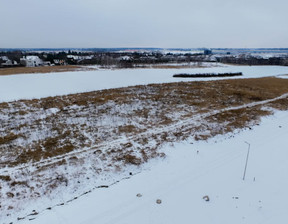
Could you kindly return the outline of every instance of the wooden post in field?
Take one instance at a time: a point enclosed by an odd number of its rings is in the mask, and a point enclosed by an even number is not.
[[[245,167],[244,171],[243,180],[245,180],[246,171],[249,157],[250,147],[250,143],[249,143],[245,141],[246,144],[248,144],[248,150],[246,160]]]

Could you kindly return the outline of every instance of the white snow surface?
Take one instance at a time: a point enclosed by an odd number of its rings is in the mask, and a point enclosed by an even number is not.
[[[40,74],[25,74],[5,76],[0,76],[0,102],[10,101],[22,99],[26,99],[39,98],[51,96],[61,95],[113,88],[154,83],[162,83],[195,80],[206,80],[221,79],[219,78],[196,78],[198,79],[192,78],[173,78],[173,74],[186,73],[214,73],[237,72],[242,72],[244,77],[237,77],[240,78],[253,78],[288,74],[288,67],[278,66],[231,66],[218,64],[219,67],[200,68],[166,69],[123,69],[113,70],[109,69],[89,71],[83,71],[56,73]]]
[[[288,152],[287,148],[288,142],[288,111],[277,113],[264,119],[259,126],[255,126],[252,130],[245,130],[232,136],[219,136],[208,141],[196,142],[192,140],[163,148],[167,157],[163,159],[155,159],[145,164],[141,172],[107,188],[96,189],[89,193],[61,206],[55,206],[50,210],[36,211],[40,214],[15,222],[22,224],[109,224],[157,224],[194,223],[209,224],[213,223],[230,224],[263,224],[286,223],[288,219],[287,209],[288,205],[288,196],[287,192],[288,184],[287,164]],[[173,78],[173,74],[184,73],[212,73],[241,72],[245,75],[239,78],[253,78],[288,74],[288,68],[279,66],[228,66],[224,67],[186,69],[132,69],[84,71],[42,74],[26,74],[7,76],[0,76],[0,102],[21,99],[28,99],[128,86],[142,84],[197,80],[211,80],[220,78],[177,79]],[[248,146],[247,141],[251,146],[246,176],[243,182],[243,175]],[[38,208],[36,203],[31,202],[31,211]],[[46,199],[41,202],[48,207],[52,204]],[[202,199],[207,195],[210,199],[209,203]],[[156,203],[156,199],[162,199],[161,205]],[[135,197],[139,192],[143,197]],[[138,169],[131,170],[134,174]],[[86,186],[90,189],[96,186]]]
[[[25,224],[117,224],[173,224],[177,223],[186,224],[194,223],[209,224],[213,223],[230,224],[265,224],[286,223],[288,219],[287,209],[288,205],[288,196],[287,192],[288,184],[287,164],[288,152],[287,148],[288,142],[288,112],[276,112],[275,115],[263,119],[261,125],[255,126],[252,131],[248,129],[232,136],[219,136],[208,141],[197,142],[193,144],[189,141],[164,148],[167,155],[165,159],[151,161],[146,165],[146,169],[131,178],[104,189],[97,189],[63,206],[55,207],[40,213],[35,220],[26,220],[19,222]],[[251,146],[245,180],[243,180],[244,167],[248,149],[248,142]],[[208,202],[202,199],[206,194],[210,198]],[[156,199],[162,199],[161,205],[156,203]],[[136,197],[139,192],[143,197]]]

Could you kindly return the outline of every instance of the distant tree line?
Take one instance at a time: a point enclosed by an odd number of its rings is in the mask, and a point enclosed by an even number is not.
[[[169,54],[164,54],[160,52],[95,52],[78,52],[74,51],[48,52],[30,52],[12,51],[7,52],[0,52],[0,56],[7,56],[11,60],[15,61],[20,65],[20,59],[26,56],[37,56],[44,61],[50,62],[51,64],[55,64],[55,60],[61,60],[65,61],[65,64],[74,65],[91,65],[110,66],[114,66],[122,68],[128,68],[137,66],[143,64],[175,63],[194,62],[205,61],[205,57],[200,54]]]
[[[109,67],[114,66],[120,68],[127,68],[138,67],[145,64],[186,63],[197,63],[201,64],[203,62],[217,62],[230,64],[249,65],[281,65],[288,66],[288,57],[280,57],[260,58],[247,55],[237,55],[239,56],[226,55],[220,56],[202,53],[195,54],[185,53],[174,54],[170,53],[163,53],[159,51],[143,52],[129,52],[125,51],[113,52],[109,52],[105,51],[101,52],[90,52],[74,51],[68,50],[70,51],[48,52],[50,51],[40,52],[32,52],[12,51],[0,52],[0,65],[5,62],[1,58],[1,56],[6,56],[12,61],[18,63],[12,66],[20,66],[20,59],[26,56],[37,56],[44,61],[48,62],[52,65],[58,65],[57,61],[61,60],[64,64],[73,65],[99,65],[105,67]]]
[[[244,65],[275,65],[288,66],[288,57],[282,58],[284,57],[272,57],[265,59],[267,58],[249,57],[236,57],[230,56],[232,57],[223,57],[217,58],[217,61],[221,63],[233,64]]]

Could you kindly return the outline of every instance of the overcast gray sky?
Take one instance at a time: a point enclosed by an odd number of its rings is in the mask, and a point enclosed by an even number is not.
[[[31,48],[48,47],[52,48],[63,47],[161,47],[165,48],[172,47],[186,48],[207,47],[288,47],[288,12],[288,0],[283,0],[0,0],[0,48],[15,48],[24,47]]]

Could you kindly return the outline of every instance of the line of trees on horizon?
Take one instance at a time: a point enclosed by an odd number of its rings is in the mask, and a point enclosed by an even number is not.
[[[68,50],[70,51],[50,52],[32,52],[12,51],[0,52],[0,67],[5,61],[2,57],[10,58],[8,59],[14,62],[18,62],[10,66],[21,66],[20,59],[27,56],[37,56],[42,60],[48,62],[52,65],[57,65],[56,61],[61,61],[68,65],[89,65],[112,66],[127,68],[138,66],[142,64],[178,63],[203,62],[216,62],[232,64],[247,65],[277,65],[288,66],[288,57],[277,57],[263,58],[244,55],[237,56],[233,55],[223,55],[223,56],[200,53],[196,54],[184,53],[175,54],[169,53],[165,53],[155,51],[147,52],[81,52]],[[7,67],[6,65],[1,67]]]

